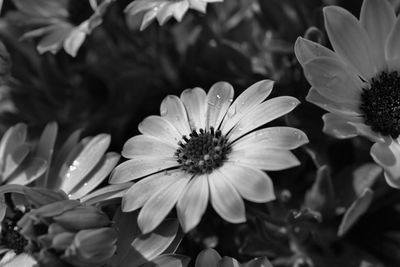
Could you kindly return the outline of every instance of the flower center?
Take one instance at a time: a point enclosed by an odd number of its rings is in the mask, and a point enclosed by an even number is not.
[[[370,89],[363,89],[361,96],[361,101],[360,110],[363,112],[365,124],[369,125],[376,132],[378,132],[385,136],[390,136],[394,138],[398,137],[400,133],[400,72],[382,72],[376,77],[372,79],[370,85],[371,85]]]
[[[17,225],[16,225],[18,221],[22,216],[22,212],[21,214],[20,212],[15,214],[16,215],[12,218],[5,218],[2,223],[1,236],[0,242],[6,247],[15,251],[16,254],[19,254],[23,252],[25,247],[28,243],[28,241],[19,233]]]
[[[183,170],[193,174],[202,174],[211,172],[215,169],[221,167],[226,160],[231,148],[226,137],[222,135],[220,130],[215,131],[212,126],[209,132],[199,128],[199,132],[194,130],[189,136],[189,138],[185,136],[182,137],[183,140],[178,143],[180,147],[175,153],[178,163],[180,163]]]
[[[89,18],[93,12],[89,2],[88,0],[69,0],[68,3],[69,20],[72,24],[77,25],[78,25]]]

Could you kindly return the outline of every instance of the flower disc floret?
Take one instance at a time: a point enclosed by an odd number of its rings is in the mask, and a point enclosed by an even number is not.
[[[380,133],[385,136],[390,136],[394,138],[398,137],[400,133],[400,73],[396,71],[391,73],[383,72],[381,73],[370,82],[370,88],[364,88],[361,97],[362,102],[359,109],[364,113],[364,119],[366,124],[370,126],[375,131]]]
[[[228,155],[231,150],[231,148],[228,143],[228,139],[223,135],[220,130],[215,131],[212,126],[208,132],[200,128],[198,133],[195,129],[190,133],[189,138],[187,136],[183,136],[183,141],[178,142],[180,147],[176,151],[175,155],[179,164],[181,164],[181,168],[185,171],[194,174],[199,174],[210,173],[214,170],[222,166]]]

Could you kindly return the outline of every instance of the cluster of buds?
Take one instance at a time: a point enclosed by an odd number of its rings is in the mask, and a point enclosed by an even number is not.
[[[117,231],[111,226],[111,222],[107,214],[96,207],[83,205],[77,200],[69,200],[66,195],[56,201],[52,201],[43,205],[38,205],[25,214],[17,223],[20,233],[29,241],[28,249],[36,259],[40,266],[64,267],[71,266],[102,266],[106,264],[115,253],[116,249],[117,235]]]

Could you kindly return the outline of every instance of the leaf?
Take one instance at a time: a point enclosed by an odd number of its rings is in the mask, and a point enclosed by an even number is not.
[[[368,188],[366,188],[361,196],[353,202],[347,210],[343,217],[340,225],[338,231],[338,236],[342,236],[345,235],[358,220],[367,210],[371,203],[373,199],[373,191]]]

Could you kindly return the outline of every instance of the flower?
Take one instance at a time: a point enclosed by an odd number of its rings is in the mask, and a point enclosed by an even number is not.
[[[40,37],[37,47],[38,53],[43,53],[47,52],[56,53],[63,47],[70,56],[75,56],[88,35],[98,26],[101,24],[103,15],[106,11],[109,5],[114,0],[74,0],[60,1],[46,0],[40,1],[18,0],[13,1],[20,13],[15,14],[15,21],[21,23],[21,21],[25,22],[28,27],[34,27],[34,29],[25,33],[22,37],[23,39]]]
[[[324,15],[326,30],[334,51],[328,49],[316,43],[300,38],[295,43],[295,53],[304,70],[305,75],[312,87],[308,93],[307,100],[328,111],[323,117],[325,132],[339,138],[350,138],[360,135],[368,138],[374,143],[371,148],[370,153],[373,159],[384,168],[386,181],[393,187],[400,188],[400,146],[399,142],[400,126],[400,19],[396,18],[395,11],[387,0],[365,0],[362,5],[360,21],[343,8],[332,6],[324,8]]]
[[[0,184],[27,184],[39,178],[46,170],[47,163],[45,159],[36,156],[31,145],[27,140],[27,126],[23,123],[19,123],[9,128],[2,137],[0,143]]]
[[[271,178],[261,170],[281,170],[298,165],[300,161],[289,151],[309,141],[302,131],[289,127],[273,127],[257,130],[257,128],[293,110],[300,103],[297,99],[287,96],[278,97],[262,102],[272,92],[273,82],[265,79],[253,85],[246,90],[233,102],[234,91],[232,86],[224,81],[213,85],[207,95],[202,88],[187,89],[183,91],[180,97],[169,95],[162,101],[160,109],[161,116],[148,116],[138,127],[142,134],[131,138],[124,145],[122,155],[130,159],[116,167],[111,176],[110,183],[115,184],[143,178],[129,189],[123,197],[122,206],[124,211],[131,211],[141,208],[138,218],[138,225],[144,233],[150,232],[163,220],[172,208],[176,205],[179,220],[186,233],[198,224],[210,200],[212,206],[222,218],[232,223],[240,223],[246,220],[243,198],[255,202],[266,202],[275,199]]]
[[[218,252],[211,248],[204,250],[200,252],[196,259],[195,263],[195,267],[212,267],[216,266],[225,267],[233,266],[252,267],[273,267],[269,260],[265,257],[259,258],[254,259],[244,264],[240,264],[236,259],[229,257],[223,257],[222,259]]]
[[[143,30],[150,25],[153,20],[157,19],[160,25],[162,25],[168,21],[173,16],[179,23],[189,8],[194,9],[200,12],[205,13],[207,4],[214,2],[221,2],[224,0],[135,0],[126,7],[125,12],[130,16],[135,16],[141,13],[145,13],[144,14],[140,28],[140,30]]]
[[[55,190],[61,189],[68,195],[70,199],[79,199],[84,197],[104,181],[118,162],[120,157],[116,152],[106,152],[110,144],[111,140],[110,135],[106,134],[99,134],[93,137],[86,137],[80,140],[81,131],[78,130],[72,133],[57,151],[57,153],[53,153],[58,131],[57,123],[48,123],[43,131],[40,138],[35,147],[35,152],[38,158],[44,159],[49,163],[46,171],[40,178],[35,181],[35,185]]]

